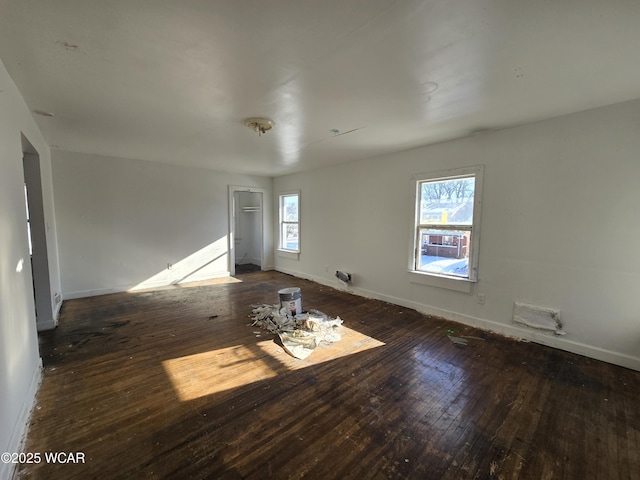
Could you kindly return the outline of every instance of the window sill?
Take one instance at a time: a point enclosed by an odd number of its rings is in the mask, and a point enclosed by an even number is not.
[[[280,257],[289,259],[294,260],[299,260],[299,258],[300,252],[293,251],[289,250],[277,249],[277,255]]]
[[[408,273],[410,282],[412,283],[436,287],[470,294],[474,283],[474,281],[467,278],[457,278],[409,270]]]

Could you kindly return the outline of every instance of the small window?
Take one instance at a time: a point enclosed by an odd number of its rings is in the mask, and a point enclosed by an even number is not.
[[[296,252],[300,252],[300,236],[299,213],[299,205],[300,195],[297,191],[296,193],[289,193],[280,195],[279,207],[280,213],[280,234],[279,249],[287,251]]]
[[[413,252],[410,269],[415,273],[420,273],[476,281],[478,260],[477,256],[483,167],[479,166],[448,171],[435,174],[426,174],[414,176],[416,197],[415,206],[415,222],[413,234]]]

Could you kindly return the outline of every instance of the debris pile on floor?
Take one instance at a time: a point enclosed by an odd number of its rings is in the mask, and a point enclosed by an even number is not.
[[[486,341],[487,339],[485,335],[479,336],[472,336],[466,335],[454,336],[457,330],[453,329],[448,329],[443,332],[450,340],[456,347],[464,348],[469,344],[468,340],[477,340]]]
[[[253,305],[252,326],[257,326],[279,336],[285,350],[295,358],[302,359],[307,358],[321,342],[332,343],[339,341],[341,337],[337,330],[343,322],[339,317],[332,319],[320,311],[312,310],[295,315],[287,308],[276,305],[264,305]]]

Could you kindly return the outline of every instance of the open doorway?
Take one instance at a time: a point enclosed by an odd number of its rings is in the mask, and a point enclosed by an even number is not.
[[[258,189],[238,187],[230,187],[230,224],[231,228],[230,241],[230,271],[231,275],[253,271],[262,270],[264,249],[263,242],[263,192]]]
[[[36,315],[36,323],[38,331],[51,329],[55,327],[55,318],[51,296],[51,288],[46,233],[46,225],[44,212],[43,195],[41,179],[40,156],[32,145],[23,136],[23,158],[26,226],[29,237],[29,249],[30,253]]]

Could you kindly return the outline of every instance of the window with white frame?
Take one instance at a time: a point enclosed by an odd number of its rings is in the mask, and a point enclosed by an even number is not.
[[[300,237],[299,212],[300,192],[294,192],[279,195],[279,202],[280,220],[279,249],[292,252],[300,252]]]
[[[415,220],[413,234],[413,252],[410,270],[416,273],[473,281],[477,281],[479,227],[483,176],[483,166],[475,166],[428,174],[415,175],[411,178],[415,181]]]

